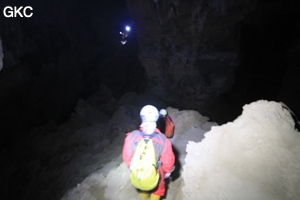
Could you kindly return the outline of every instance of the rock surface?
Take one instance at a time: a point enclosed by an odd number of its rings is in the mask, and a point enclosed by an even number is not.
[[[147,74],[149,90],[153,93],[163,97],[169,101],[178,103],[183,107],[189,107],[195,109],[203,108],[203,103],[214,100],[223,93],[230,91],[234,82],[234,70],[238,67],[239,41],[237,24],[245,18],[256,6],[256,1],[203,1],[149,1],[127,0],[128,8],[134,22],[139,43],[139,57],[143,66],[144,66]]]
[[[299,48],[295,48],[299,43],[299,20],[299,2],[288,2],[280,0],[270,1],[259,0],[243,1],[235,0],[225,1],[217,0],[189,1],[177,0],[161,1],[157,0],[151,1],[126,0],[128,8],[134,24],[139,44],[139,58],[146,71],[148,82],[148,91],[166,100],[177,107],[195,109],[201,111],[220,123],[232,120],[241,112],[241,108],[244,104],[261,99],[284,101],[298,114],[300,110],[295,102],[300,100],[294,94],[300,92],[292,85],[298,85],[293,74],[300,72],[294,66],[299,66],[299,62],[294,59],[296,55],[300,55]],[[232,114],[228,114],[229,109]]]

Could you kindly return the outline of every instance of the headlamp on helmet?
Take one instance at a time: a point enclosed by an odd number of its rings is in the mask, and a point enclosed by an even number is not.
[[[161,109],[159,113],[161,114],[159,115],[162,115],[164,117],[168,114],[166,110],[165,109]]]

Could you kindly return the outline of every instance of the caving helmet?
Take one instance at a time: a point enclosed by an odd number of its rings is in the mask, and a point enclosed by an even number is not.
[[[140,112],[140,115],[142,122],[156,122],[158,120],[159,114],[157,108],[151,105],[147,105],[143,107]]]
[[[159,113],[160,113],[160,115],[164,117],[168,114],[166,110],[165,109],[161,109]]]

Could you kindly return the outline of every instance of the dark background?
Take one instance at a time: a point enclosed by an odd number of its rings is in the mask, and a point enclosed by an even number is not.
[[[298,115],[299,111],[299,83],[298,79],[299,69],[299,26],[299,3],[295,1],[269,0],[251,1],[247,4],[236,1],[225,2],[217,1],[212,3],[208,1],[185,3],[178,1],[138,2],[133,0],[123,1],[85,1],[81,0],[73,1],[64,0],[40,1],[29,0],[25,1],[5,0],[0,3],[1,11],[6,6],[32,6],[34,15],[30,18],[5,18],[2,13],[0,17],[0,35],[4,52],[3,69],[0,73],[0,125],[2,146],[9,145],[13,138],[24,136],[34,128],[52,121],[58,124],[65,122],[73,111],[79,99],[87,99],[96,92],[101,92],[103,87],[110,91],[114,99],[119,100],[126,92],[148,93],[159,98],[168,105],[181,109],[194,109],[220,124],[233,120],[241,113],[243,105],[260,99],[283,101]],[[120,44],[121,37],[119,33],[128,24],[132,26],[132,30],[125,45]],[[196,21],[205,24],[194,33],[188,23]],[[200,58],[204,54],[218,57],[208,61]],[[175,57],[181,58],[179,66],[169,61]],[[103,109],[103,112],[113,114],[114,109]],[[186,74],[184,78],[176,79],[181,73]],[[226,55],[234,52],[234,59]],[[189,65],[189,60],[197,60]],[[156,63],[149,64],[152,59]],[[189,14],[194,16],[191,20]],[[102,105],[107,103],[107,98]]]

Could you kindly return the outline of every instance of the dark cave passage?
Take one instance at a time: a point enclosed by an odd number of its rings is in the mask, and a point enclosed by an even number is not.
[[[295,45],[299,44],[299,35],[300,33],[298,20],[300,16],[298,10],[299,4],[295,2],[288,6],[289,2],[284,3],[279,1],[277,5],[273,7],[269,7],[266,1],[259,1],[256,9],[249,14],[240,24],[240,39],[239,66],[235,72],[235,82],[231,91],[220,96],[220,107],[225,108],[227,116],[223,118],[215,119],[220,123],[225,123],[234,119],[242,112],[242,106],[249,103],[260,99],[283,102],[288,105],[294,111],[296,115],[299,115],[299,105],[295,102],[300,91],[292,85],[297,85],[296,77],[300,70],[300,62],[293,58],[296,50],[299,56],[300,51],[294,49]],[[288,78],[290,81],[286,83]]]
[[[156,3],[135,4],[133,0],[109,2],[105,1],[74,2],[64,1],[46,1],[42,4],[37,1],[31,0],[35,12],[33,17],[28,19],[22,18],[7,19],[1,16],[0,31],[4,55],[4,67],[0,74],[0,93],[1,141],[10,141],[16,136],[25,136],[34,128],[52,121],[59,124],[69,119],[79,99],[87,99],[105,87],[105,91],[99,99],[105,104],[112,99],[117,101],[128,92],[144,93],[153,90],[157,92],[156,97],[161,98],[169,105],[183,109],[195,108],[215,121],[221,124],[235,119],[241,112],[243,105],[260,99],[283,101],[299,116],[298,80],[299,68],[299,2],[278,0],[274,1],[261,0],[251,4],[253,8],[248,10],[248,14],[241,13],[238,7],[227,7],[218,1],[223,10],[220,14],[214,5],[201,3],[192,6],[185,2],[169,3],[160,2],[161,9],[160,14],[161,22],[157,18]],[[121,44],[120,31],[128,24],[133,27],[125,45]],[[223,25],[217,21],[224,18],[224,30],[233,30],[222,33],[223,29],[217,29]],[[242,20],[237,22],[232,19],[231,14],[239,16]],[[9,1],[1,1],[2,9]],[[238,54],[237,60],[232,56],[225,57],[232,54]],[[237,43],[238,49],[234,47],[233,40]],[[237,63],[236,68],[229,63]],[[214,103],[210,107],[205,105]],[[214,41],[221,38],[219,42]]]

